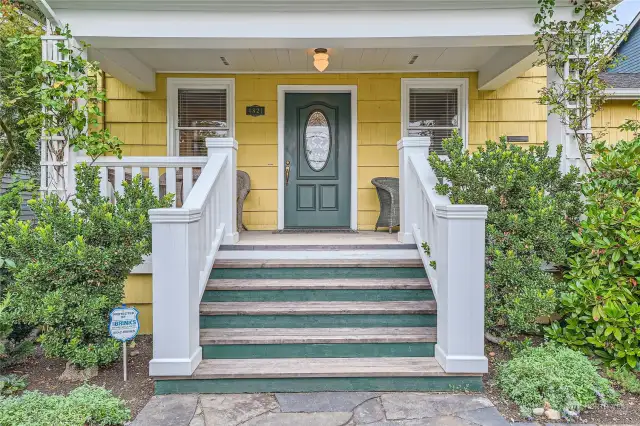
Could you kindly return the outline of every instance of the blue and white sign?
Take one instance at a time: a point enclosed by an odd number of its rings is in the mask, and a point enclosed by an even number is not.
[[[110,336],[117,340],[124,342],[131,340],[137,336],[140,326],[138,318],[139,312],[136,308],[124,306],[113,309],[110,314],[109,331]]]

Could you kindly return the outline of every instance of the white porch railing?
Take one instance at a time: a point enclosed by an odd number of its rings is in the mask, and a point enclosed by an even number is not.
[[[136,157],[132,156],[119,159],[115,157],[101,157],[94,161],[86,157],[76,157],[72,163],[85,162],[99,168],[100,182],[100,191],[103,196],[113,197],[114,192],[122,193],[124,180],[129,181],[135,176],[140,174],[151,181],[155,196],[163,196],[167,194],[175,194],[173,201],[173,207],[182,205],[192,190],[194,181],[198,180],[202,169],[207,163],[208,159],[204,157]],[[75,184],[71,191],[75,192]]]
[[[220,244],[233,244],[238,241],[236,222],[236,161],[237,143],[232,139],[208,139],[209,158],[196,183],[191,190],[181,208],[154,209],[149,211],[152,228],[153,315],[153,358],[150,364],[150,376],[188,376],[193,372],[202,359],[202,350],[199,344],[199,304]]]
[[[447,197],[437,194],[434,189],[437,179],[427,160],[430,142],[430,138],[408,137],[397,142],[400,158],[400,190],[401,228],[399,237],[402,242],[416,241],[435,296],[438,308],[436,358],[447,373],[487,373],[488,362],[484,354],[484,298],[485,224],[488,207],[479,205],[453,205]],[[420,247],[424,241],[428,245],[427,254]]]

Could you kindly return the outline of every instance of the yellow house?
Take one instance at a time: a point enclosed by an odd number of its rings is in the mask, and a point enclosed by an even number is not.
[[[133,271],[126,286],[125,301],[141,310],[142,332],[154,334],[154,357],[149,367],[158,393],[339,390],[447,390],[459,385],[479,390],[488,365],[484,352],[484,228],[487,206],[454,205],[433,191],[436,179],[425,157],[431,152],[442,153],[442,140],[457,130],[470,150],[501,136],[523,146],[563,140],[561,123],[536,102],[539,90],[547,84],[546,68],[533,68],[536,0],[377,1],[351,0],[323,3],[291,0],[162,2],[158,1],[47,0],[39,2],[51,22],[69,25],[76,39],[89,43],[88,56],[101,62],[108,99],[103,125],[125,142],[123,159],[99,158],[103,194],[118,191],[129,174],[142,174],[151,180],[157,193],[177,193],[174,207],[150,211],[153,228],[153,256]],[[238,216],[238,201],[244,184],[237,178],[239,170],[248,173],[251,188]],[[54,47],[60,36],[45,36],[46,59],[58,60]],[[558,7],[557,16],[571,18],[572,8]]]

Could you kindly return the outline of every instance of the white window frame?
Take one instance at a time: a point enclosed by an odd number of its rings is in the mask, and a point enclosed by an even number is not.
[[[235,78],[167,78],[167,156],[178,156],[179,152],[178,141],[176,137],[177,130],[178,110],[178,91],[181,89],[195,89],[199,90],[216,89],[222,89],[226,90],[227,96],[227,120],[229,127],[229,133],[228,137],[235,138]]]
[[[401,134],[404,136],[409,136],[409,115],[410,109],[409,102],[410,98],[409,94],[411,89],[458,89],[458,114],[460,126],[460,134],[463,139],[465,148],[468,148],[468,133],[469,83],[468,78],[403,78],[401,81],[402,92],[401,101]]]

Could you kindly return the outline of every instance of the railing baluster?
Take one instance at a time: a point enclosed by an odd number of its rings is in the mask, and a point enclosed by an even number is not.
[[[125,179],[125,171],[124,167],[116,167],[115,170],[115,183],[114,185],[115,191],[121,194],[123,193],[123,182]]]
[[[109,195],[108,171],[107,167],[100,167],[99,170],[100,184],[99,186],[100,190],[100,194],[104,197],[108,197]]]
[[[190,167],[184,167],[183,170],[183,190],[182,188],[183,196],[182,200],[186,200],[192,188],[193,184],[193,175],[192,170],[194,170]]]
[[[175,194],[173,202],[173,207],[176,207],[176,203],[179,195],[176,190],[176,169],[172,167],[167,167],[165,174],[166,194]]]
[[[158,197],[160,193],[159,188],[160,187],[159,182],[159,171],[157,167],[150,167],[149,170],[149,177],[153,190],[155,196]]]
[[[132,179],[136,176],[142,174],[142,170],[141,167],[137,166],[133,166],[132,169]]]

